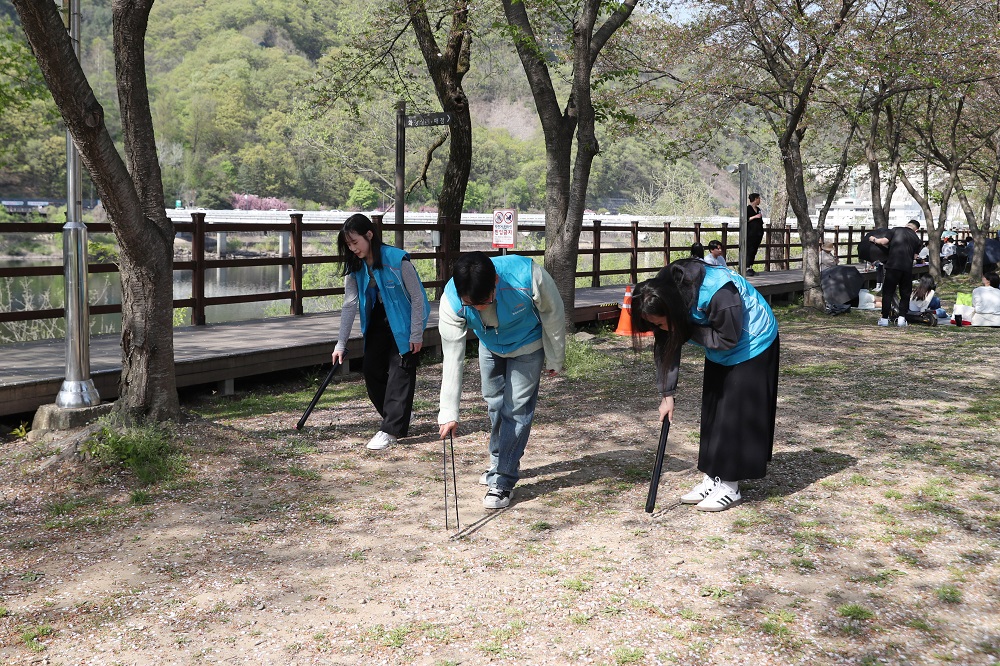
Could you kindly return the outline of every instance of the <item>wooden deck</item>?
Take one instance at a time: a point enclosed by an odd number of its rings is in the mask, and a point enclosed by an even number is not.
[[[328,363],[339,329],[339,312],[179,328],[174,331],[177,386],[184,387]],[[27,412],[54,401],[64,377],[65,361],[65,342],[59,339],[0,346],[0,416]],[[116,397],[121,366],[120,335],[95,335],[91,341],[91,375],[102,398],[108,400]],[[577,289],[574,319],[578,324],[617,318],[624,285]],[[802,292],[801,271],[795,270],[759,274],[750,280],[769,300],[795,297]],[[424,345],[431,348],[438,346],[437,303],[433,302]],[[357,321],[348,348],[348,358],[360,358],[362,351],[360,325]]]

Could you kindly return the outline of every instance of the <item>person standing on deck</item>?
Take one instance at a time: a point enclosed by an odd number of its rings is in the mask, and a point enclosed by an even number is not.
[[[763,215],[760,209],[761,197],[759,193],[754,192],[748,195],[747,216],[747,253],[746,257],[747,267],[746,276],[753,276],[756,274],[752,267],[755,262],[755,258],[763,239],[764,234],[763,223]]]

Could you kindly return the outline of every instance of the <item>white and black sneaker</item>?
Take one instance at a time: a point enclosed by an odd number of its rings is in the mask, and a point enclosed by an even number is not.
[[[718,483],[710,494],[696,506],[698,511],[715,512],[723,511],[736,506],[742,503],[743,499],[739,490],[730,488],[724,483]]]
[[[489,486],[488,478],[489,474],[489,470],[485,470],[482,474],[479,480],[479,485],[485,486]]]
[[[681,497],[680,504],[691,505],[698,504],[713,492],[719,480],[705,475],[703,480],[699,483],[689,492]]]
[[[512,490],[504,490],[494,486],[490,488],[484,498],[483,503],[485,509],[499,509],[506,508],[510,504],[513,492]]]

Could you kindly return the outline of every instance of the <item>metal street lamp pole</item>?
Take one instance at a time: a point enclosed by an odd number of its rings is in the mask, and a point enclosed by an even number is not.
[[[90,375],[89,347],[90,343],[88,293],[88,279],[87,230],[82,221],[82,174],[79,155],[68,130],[66,134],[67,154],[67,221],[63,228],[66,365],[65,377],[55,402],[59,408],[80,408],[100,405],[101,399]],[[80,0],[64,0],[64,6],[68,11],[68,28],[77,58],[80,53]]]
[[[739,236],[740,240],[738,256],[738,271],[741,276],[745,276],[748,265],[749,258],[747,255],[747,244],[748,222],[747,214],[748,184],[748,163],[740,163],[737,165],[729,165],[724,167],[725,171],[731,174],[738,171],[739,175],[740,197],[739,214]]]

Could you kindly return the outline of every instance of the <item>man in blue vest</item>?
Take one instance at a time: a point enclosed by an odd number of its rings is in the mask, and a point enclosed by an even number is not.
[[[550,376],[561,370],[565,356],[565,328],[563,303],[551,275],[529,258],[513,255],[490,258],[481,251],[460,255],[454,264],[453,277],[446,286],[439,308],[439,327],[443,356],[443,371],[438,422],[442,439],[457,432],[467,332],[471,329],[479,339],[479,356],[483,397],[487,403],[492,429],[489,445],[490,467],[479,481],[490,488],[483,500],[486,509],[500,509],[508,506],[519,477],[520,460],[524,453],[535,409],[543,363],[547,362]]]

